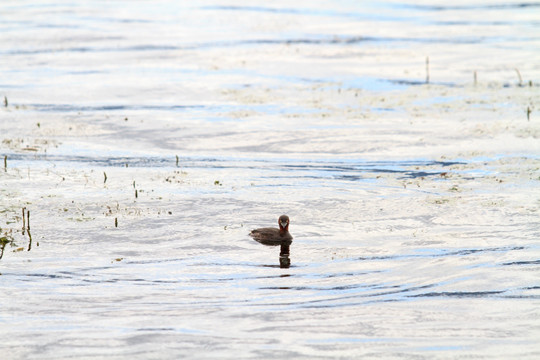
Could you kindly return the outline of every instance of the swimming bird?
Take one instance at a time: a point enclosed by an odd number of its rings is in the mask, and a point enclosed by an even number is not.
[[[286,245],[287,246],[291,244],[293,238],[288,230],[290,221],[288,215],[281,215],[278,220],[279,229],[275,228],[263,228],[255,229],[250,232],[250,236],[259,243],[270,246]]]

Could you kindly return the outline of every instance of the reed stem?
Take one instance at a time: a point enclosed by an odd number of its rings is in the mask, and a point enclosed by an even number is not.
[[[521,75],[519,69],[515,68],[515,70],[518,76],[519,80],[519,86],[522,86],[523,84],[522,76]]]
[[[429,84],[430,80],[430,76],[429,61],[429,57],[430,56],[426,57],[426,84]]]

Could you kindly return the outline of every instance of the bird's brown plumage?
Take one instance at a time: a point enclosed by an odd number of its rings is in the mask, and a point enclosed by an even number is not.
[[[289,224],[289,219],[287,215],[282,215],[278,220],[279,229],[277,228],[261,228],[252,230],[250,234],[253,238],[255,240],[262,244],[271,246],[286,245],[290,245],[293,238],[288,230]]]

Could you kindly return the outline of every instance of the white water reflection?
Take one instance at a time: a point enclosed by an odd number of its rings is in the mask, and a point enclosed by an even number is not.
[[[249,4],[215,1],[192,3],[140,1],[44,2],[1,3],[0,39],[2,56],[0,89],[8,104],[0,109],[0,159],[6,158],[6,168],[0,168],[0,225],[3,250],[0,262],[0,348],[8,359],[109,358],[419,358],[538,358],[539,247],[538,192],[539,145],[534,106],[538,93],[534,29],[539,22],[536,3],[468,4],[464,5],[337,2]],[[252,228],[272,226],[283,212],[291,217],[291,268],[279,269],[279,250],[258,244],[247,235]],[[22,224],[21,209],[30,210],[32,242]],[[430,56],[430,84],[426,84],[425,59]],[[532,107],[531,120],[523,114]]]

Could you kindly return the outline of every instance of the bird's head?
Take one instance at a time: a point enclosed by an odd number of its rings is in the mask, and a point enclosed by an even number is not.
[[[281,217],[280,215],[278,222],[280,230],[284,231],[282,230],[288,231],[289,221],[289,217],[286,215],[282,215]]]

